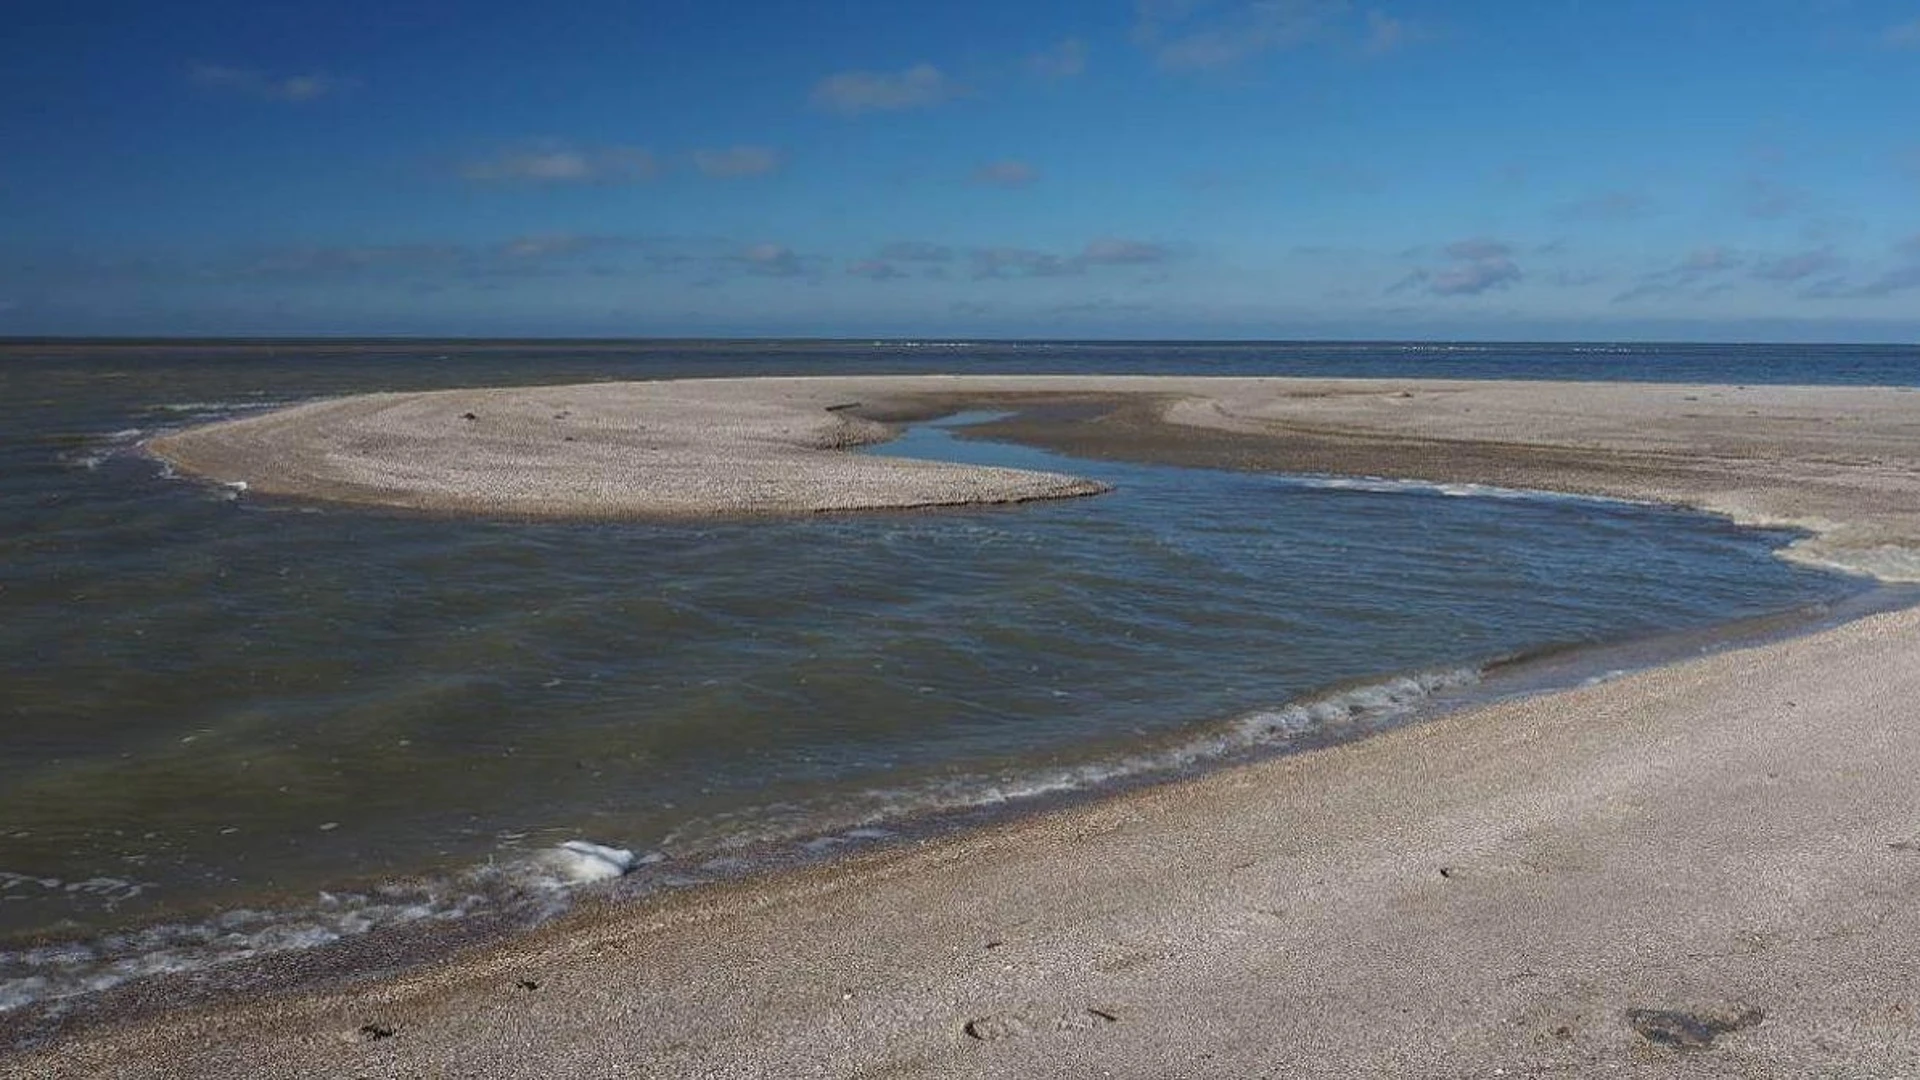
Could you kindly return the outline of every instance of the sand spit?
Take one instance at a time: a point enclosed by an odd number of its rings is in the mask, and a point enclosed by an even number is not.
[[[1904,582],[1920,578],[1920,394],[1896,388],[1751,387],[1578,383],[1207,378],[914,376],[700,380],[374,395],[317,403],[156,438],[150,449],[186,470],[260,492],[454,512],[563,517],[690,516],[831,511],[1013,501],[1094,493],[1099,485],[1069,477],[844,453],[889,437],[886,421],[967,406],[1081,404],[1088,415],[999,424],[998,434],[1082,453],[1209,465],[1502,484],[1684,504],[1721,512],[1747,523],[1796,526],[1813,534],[1788,553],[1796,558]]]
[[[199,428],[154,440],[149,448],[180,468],[255,492],[443,512],[526,517],[610,518],[782,514],[1024,501],[1098,493],[1101,484],[1045,473],[871,457],[842,451],[890,437],[888,426],[854,416],[830,397],[793,401],[762,392],[716,394],[699,383],[629,383],[369,395],[319,402]]]

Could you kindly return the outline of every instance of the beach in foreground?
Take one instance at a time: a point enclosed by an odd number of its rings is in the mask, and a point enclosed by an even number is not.
[[[1396,732],[813,870],[571,916],[534,934],[385,978],[203,1011],[106,1023],[0,1068],[22,1075],[1141,1076],[1620,1074],[1889,1076],[1920,1069],[1915,1027],[1920,821],[1910,779],[1920,771],[1920,617],[1909,610],[1519,702],[1499,703]],[[884,491],[806,471],[845,459],[836,446],[878,438],[865,424],[967,404],[1068,407],[1059,419],[1013,419],[1001,433],[1116,456],[1551,488],[1680,502],[1811,531],[1795,556],[1907,581],[1920,517],[1920,396],[1884,390],[1333,382],[867,379],[676,384],[708,418],[671,437],[697,475],[704,429],[812,491],[868,492],[873,506],[1080,493],[1023,477],[872,472]],[[158,452],[209,476],[258,490],[443,509],[557,514],[553,505],[459,504],[499,498],[498,470],[531,455],[568,474],[569,448],[592,449],[648,423],[659,389],[598,387],[411,397],[324,407],[347,425],[299,429],[285,412],[177,438]],[[457,443],[498,412],[554,418],[592,400],[609,410],[603,435],[521,427],[493,434],[492,456]],[[405,498],[368,463],[393,460],[396,446],[436,501]],[[287,478],[327,456],[354,472],[321,491]],[[773,487],[715,512],[798,511]],[[599,486],[597,513],[685,512],[619,501]]]

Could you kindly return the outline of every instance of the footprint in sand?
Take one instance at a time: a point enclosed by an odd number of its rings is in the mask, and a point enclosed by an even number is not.
[[[1766,1019],[1764,1010],[1750,1007],[1735,1007],[1723,1010],[1697,1013],[1676,1010],[1630,1009],[1624,1014],[1627,1024],[1650,1043],[1686,1050],[1709,1050],[1718,1037],[1758,1025]]]
[[[974,1040],[990,1042],[1026,1037],[1037,1032],[1073,1032],[1094,1030],[1117,1022],[1120,1015],[1108,1009],[1089,1007],[1084,1009],[1053,1015],[1019,1014],[992,1014],[968,1021],[963,1027],[963,1033]]]

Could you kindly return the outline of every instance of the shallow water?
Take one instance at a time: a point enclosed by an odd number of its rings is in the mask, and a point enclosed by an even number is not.
[[[131,447],[158,428],[312,394],[384,387],[634,376],[634,358],[513,361],[201,359],[158,355],[7,364],[0,595],[0,937],[57,942],[0,953],[0,1007],[230,955],[320,942],[383,925],[519,904],[550,910],[568,873],[542,852],[578,836],[658,855],[684,873],[766,851],[870,839],[930,810],[1001,804],[1388,721],[1506,654],[1550,644],[1611,641],[1835,600],[1865,586],[1770,557],[1789,537],[1666,509],[1592,500],[1080,461],[952,436],[936,424],[874,451],[1068,471],[1114,485],[1100,498],[991,509],[694,525],[521,523],[443,519],[264,500],[174,479]],[[784,353],[754,365],[808,369]]]

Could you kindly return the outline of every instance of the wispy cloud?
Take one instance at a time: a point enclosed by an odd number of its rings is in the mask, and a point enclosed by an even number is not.
[[[1083,264],[1071,258],[1032,249],[1013,247],[993,247],[973,250],[970,254],[973,278],[978,279],[998,279],[1020,277],[1054,277],[1083,273],[1085,268]]]
[[[1725,275],[1745,264],[1745,258],[1731,249],[1720,246],[1710,246],[1693,250],[1674,265],[1642,275],[1633,286],[1614,297],[1613,303],[1627,303],[1650,299],[1703,299],[1726,289]]]
[[[1108,237],[1092,240],[1079,256],[1082,261],[1092,265],[1142,265],[1166,263],[1172,258],[1172,251],[1164,245],[1148,242]]]
[[[516,149],[505,150],[490,157],[465,163],[458,168],[459,175],[468,180],[482,183],[529,184],[627,183],[648,180],[658,175],[660,168],[657,158],[645,149],[628,146],[610,146],[583,148],[559,143],[544,143]]]
[[[1796,283],[1820,273],[1838,270],[1845,265],[1845,260],[1828,248],[1820,248],[1759,262],[1750,270],[1750,276],[1759,280],[1783,283]]]
[[[1449,243],[1442,249],[1446,255],[1454,259],[1475,261],[1504,258],[1509,256],[1514,252],[1511,244],[1488,237],[1474,237]]]
[[[575,256],[625,245],[630,242],[622,238],[599,235],[567,233],[542,233],[521,236],[505,242],[497,248],[500,254],[513,259],[540,259]]]
[[[810,100],[814,108],[849,116],[875,112],[899,111],[931,107],[964,95],[964,88],[933,65],[923,62],[897,72],[877,71],[848,71],[827,76],[814,86]]]
[[[890,262],[879,259],[864,259],[850,263],[847,268],[847,274],[875,281],[886,281],[906,278],[910,275]]]
[[[1803,295],[1818,299],[1852,298],[1859,299],[1876,299],[1920,288],[1920,262],[1886,270],[1876,277],[1859,285],[1850,285],[1839,282],[1824,282],[1806,290]]]
[[[212,280],[260,282],[290,285],[314,285],[363,280],[398,281],[469,281],[513,277],[535,277],[580,272],[589,267],[589,257],[605,256],[618,262],[626,254],[643,253],[643,265],[653,265],[645,253],[665,244],[666,240],[602,234],[552,232],[527,234],[492,243],[431,243],[272,247],[237,253],[196,266],[159,268],[164,274]]]
[[[1876,299],[1920,288],[1920,235],[1915,235],[1893,243],[1892,248],[1898,262],[1865,281],[1857,284],[1835,279],[1820,281],[1804,291],[1802,295],[1820,299],[1847,298]]]
[[[1116,237],[1094,238],[1077,252],[1065,253],[1011,245],[963,249],[922,241],[897,241],[883,246],[871,257],[850,263],[847,273],[879,282],[911,276],[905,267],[919,265],[919,277],[947,277],[946,265],[963,258],[974,280],[1004,280],[1075,276],[1102,269],[1170,264],[1177,256],[1174,249],[1161,243]]]
[[[760,276],[777,277],[796,277],[807,273],[813,261],[780,244],[765,242],[746,247],[737,258],[747,273]]]
[[[1088,50],[1086,44],[1078,38],[1068,38],[1047,49],[1030,55],[1027,59],[1027,67],[1030,72],[1043,78],[1057,80],[1073,78],[1084,73],[1087,66]]]
[[[920,241],[897,241],[886,245],[875,254],[877,259],[895,262],[948,263],[955,259],[955,250],[948,246]]]
[[[1762,220],[1772,220],[1790,216],[1804,210],[1809,202],[1808,194],[1802,189],[1762,177],[1755,177],[1747,180],[1742,189],[1742,207],[1747,216]]]
[[[1136,314],[1152,310],[1152,305],[1143,301],[1119,301],[1107,296],[1090,301],[1072,302],[1053,305],[1046,309],[1047,313],[1057,315],[1098,315],[1105,316],[1121,314]]]
[[[1584,271],[1561,268],[1551,272],[1546,278],[1549,284],[1564,288],[1579,288],[1605,281],[1604,275],[1593,271]]]
[[[1598,193],[1562,204],[1554,209],[1554,217],[1570,221],[1617,222],[1640,218],[1650,211],[1653,201],[1639,192],[1614,190]]]
[[[1886,48],[1903,50],[1920,49],[1920,17],[1912,20],[1888,27],[1881,34],[1881,44]]]
[[[779,151],[769,147],[749,145],[736,145],[720,149],[696,149],[691,155],[695,168],[704,175],[717,178],[733,178],[766,174],[778,170],[783,162]]]
[[[1008,188],[1017,188],[1029,186],[1040,178],[1039,170],[1029,163],[1020,160],[1006,159],[985,164],[974,171],[971,177],[972,182],[978,185]]]
[[[1264,53],[1296,47],[1323,33],[1348,8],[1344,0],[1255,0],[1221,4],[1200,0],[1136,0],[1135,40],[1166,70],[1191,72],[1227,69]]]
[[[1371,56],[1383,56],[1414,45],[1427,37],[1427,33],[1420,25],[1399,17],[1395,17],[1377,9],[1367,11],[1365,32],[1361,45],[1362,51]]]
[[[1388,288],[1388,294],[1416,289],[1441,297],[1472,296],[1509,287],[1523,278],[1523,273],[1512,258],[1513,246],[1507,242],[1488,237],[1475,237],[1455,241],[1444,246],[1442,252],[1451,261],[1447,264],[1413,271]]]
[[[1171,262],[1175,257],[1172,248],[1157,243],[1113,237],[1102,237],[1089,242],[1081,251],[1071,254],[1059,254],[1018,247],[999,247],[976,249],[969,253],[975,279],[1031,277],[1053,277],[1083,274],[1091,269],[1107,267],[1157,265]]]
[[[208,64],[195,64],[188,69],[188,79],[195,85],[212,90],[237,94],[258,99],[295,103],[304,103],[339,94],[358,85],[357,80],[318,72],[281,75],[260,70]]]

